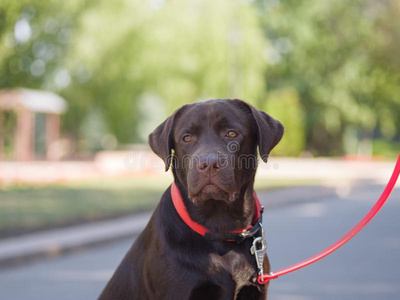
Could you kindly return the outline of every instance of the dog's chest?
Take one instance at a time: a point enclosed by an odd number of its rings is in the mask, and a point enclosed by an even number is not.
[[[254,284],[256,279],[257,273],[253,260],[253,257],[240,252],[230,251],[223,255],[215,253],[210,254],[210,265],[209,269],[217,276],[229,276],[235,283],[236,288],[239,289],[244,286]]]

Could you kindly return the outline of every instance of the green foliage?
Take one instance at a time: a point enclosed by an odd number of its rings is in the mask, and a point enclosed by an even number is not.
[[[6,0],[1,2],[0,7],[0,36],[2,47],[0,47],[0,79],[0,88],[11,87],[45,88],[50,89],[57,90],[56,79],[66,55],[68,47],[70,33],[73,28],[73,22],[74,12],[78,10],[81,6],[77,5],[75,1],[66,2],[60,1],[36,1],[24,0],[18,1]]]
[[[271,64],[266,75],[271,90],[287,86],[293,87],[298,91],[306,116],[307,148],[317,154],[343,154],[342,136],[348,126],[357,126],[360,132],[367,132],[371,137],[374,130],[380,131],[386,138],[390,138],[400,131],[400,123],[395,121],[400,118],[400,71],[399,56],[395,54],[400,48],[400,3],[395,0],[384,1],[364,0],[349,1],[345,0],[323,1],[314,0],[306,1],[287,1],[281,0],[264,7],[265,15],[264,24],[270,43],[269,55]]]
[[[378,139],[373,141],[373,154],[377,156],[389,157],[394,159],[398,157],[399,153],[400,146],[400,142],[390,142],[386,140],[382,139]]]
[[[149,93],[162,100],[157,103],[164,107],[153,111],[164,111],[169,114],[182,104],[208,98],[242,97],[256,101],[264,96],[265,90],[263,74],[265,67],[262,57],[265,44],[254,10],[251,6],[225,0],[213,1],[187,1],[181,0],[167,1],[164,7],[156,10],[144,1],[119,0],[118,2],[100,1],[81,15],[78,25],[79,29],[73,37],[69,60],[73,73],[78,73],[83,68],[92,77],[85,83],[81,84],[81,90],[90,91],[91,98],[85,101],[101,108],[111,131],[116,135],[121,142],[131,142],[146,134],[137,133],[138,124],[144,117],[139,115],[140,101],[146,101],[145,95]],[[70,87],[70,93],[77,93],[78,83]],[[157,119],[160,123],[167,115],[159,115]],[[74,101],[82,101],[82,95],[79,97]]]
[[[276,90],[270,93],[263,109],[274,117],[282,122],[285,128],[285,132],[281,141],[273,151],[274,155],[289,156],[299,156],[304,149],[305,145],[305,131],[303,111],[296,91],[292,89],[282,89],[280,90]]]
[[[175,0],[167,1],[158,7],[154,1],[125,0],[109,1],[104,0],[92,1],[14,1],[8,0],[0,4],[1,27],[0,36],[8,47],[0,52],[0,61],[2,68],[0,87],[13,87],[46,88],[60,93],[69,101],[69,110],[63,121],[64,129],[79,138],[84,134],[84,121],[93,109],[100,109],[109,129],[123,144],[136,141],[146,134],[137,131],[143,118],[140,114],[141,101],[145,101],[148,92],[160,99],[159,103],[167,115],[182,104],[208,98],[239,97],[249,99],[255,103],[265,96],[264,73],[266,64],[263,58],[265,41],[253,6],[238,1],[220,0],[197,1]],[[21,20],[29,36],[18,40],[15,35],[15,25]],[[160,115],[156,117],[160,123],[166,115]]]
[[[362,138],[381,137],[389,141],[398,139],[400,129],[400,57],[397,53],[400,48],[400,2],[396,0],[379,1],[371,0],[294,1],[290,0],[263,1],[219,0],[170,0],[166,1],[146,0],[76,0],[66,1],[2,0],[0,6],[0,88],[19,87],[48,89],[59,93],[69,101],[69,110],[63,117],[63,131],[81,140],[87,136],[86,121],[94,111],[98,111],[104,120],[104,127],[97,130],[104,135],[111,133],[121,143],[144,141],[151,128],[182,104],[209,98],[241,98],[261,108],[272,109],[271,114],[284,122],[287,129],[284,140],[276,153],[296,155],[306,149],[317,155],[339,155],[350,149],[358,148],[353,141]],[[268,85],[268,104],[262,104],[267,95],[266,81]]]

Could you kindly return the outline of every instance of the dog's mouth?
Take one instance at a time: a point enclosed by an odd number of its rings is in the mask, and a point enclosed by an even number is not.
[[[217,200],[224,201],[228,203],[231,203],[235,201],[238,197],[238,192],[236,191],[230,191],[232,192],[227,191],[213,183],[210,182],[206,184],[197,192],[190,196],[190,198],[193,202],[193,203],[197,205],[204,201],[214,199],[212,200]]]

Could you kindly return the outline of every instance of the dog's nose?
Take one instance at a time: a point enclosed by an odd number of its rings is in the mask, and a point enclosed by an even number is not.
[[[215,155],[211,155],[209,156],[205,156],[200,158],[199,161],[198,169],[203,172],[210,171],[218,171],[220,168],[221,167],[218,160],[218,157],[214,156]]]

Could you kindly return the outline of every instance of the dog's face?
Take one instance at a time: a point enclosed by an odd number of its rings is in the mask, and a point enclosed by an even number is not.
[[[240,100],[212,100],[203,102],[186,105],[179,109],[156,129],[149,137],[149,143],[153,151],[165,161],[167,171],[172,160],[175,176],[186,187],[190,198],[196,206],[208,200],[224,201],[229,204],[234,202],[239,196],[243,185],[254,179],[257,163],[257,146],[259,146],[261,158],[266,161],[269,153],[282,137],[283,131],[282,124],[265,113],[257,110],[248,104]],[[172,159],[171,152],[174,148],[174,155]]]

